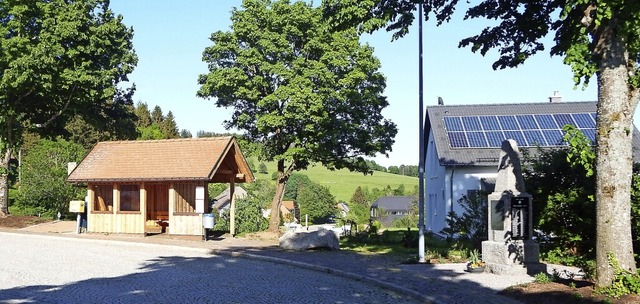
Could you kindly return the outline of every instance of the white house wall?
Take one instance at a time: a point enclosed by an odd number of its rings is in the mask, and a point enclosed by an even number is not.
[[[439,165],[439,159],[435,145],[433,142],[433,133],[430,132],[428,140],[425,162],[425,190],[426,226],[429,231],[438,231],[444,228],[446,215],[445,200],[445,168]]]
[[[448,210],[452,210],[459,214],[463,213],[463,209],[458,201],[462,196],[467,195],[469,190],[481,190],[481,178],[495,178],[497,175],[497,168],[489,167],[457,167],[453,175],[453,183],[451,183],[451,187],[450,196],[448,197],[449,201],[447,204]],[[449,169],[446,171],[450,172],[453,169]],[[451,198],[452,193],[452,200]]]
[[[467,195],[469,190],[481,190],[481,178],[495,178],[497,175],[497,167],[464,166],[448,167],[441,166],[439,161],[437,152],[433,142],[432,133],[429,136],[429,144],[426,152],[425,167],[425,193],[427,229],[434,232],[440,232],[443,228],[447,227],[446,220],[447,214],[452,211],[462,215],[463,209],[458,201],[462,196]]]

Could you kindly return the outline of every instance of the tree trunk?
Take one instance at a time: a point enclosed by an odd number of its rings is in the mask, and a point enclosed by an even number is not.
[[[279,233],[280,217],[280,209],[285,189],[286,183],[288,177],[284,169],[284,161],[280,159],[277,163],[276,191],[271,205],[271,212],[268,231],[274,233]]]
[[[9,163],[12,152],[11,148],[7,148],[4,156],[0,160],[0,218],[7,217],[9,214],[8,208],[9,180]]]
[[[637,89],[632,89],[629,84],[627,63],[628,56],[624,42],[615,35],[613,28],[604,31],[599,40],[605,47],[600,54],[598,81],[598,91],[596,165],[596,239],[596,286],[601,287],[610,286],[614,278],[614,270],[608,257],[609,253],[618,261],[621,268],[635,273],[636,269],[633,253],[631,230],[630,205],[630,187],[632,176],[632,151],[633,117],[637,103]]]

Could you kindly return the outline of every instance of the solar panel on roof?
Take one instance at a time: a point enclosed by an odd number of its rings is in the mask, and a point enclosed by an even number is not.
[[[553,114],[553,116],[555,119],[558,125],[558,126],[563,127],[566,125],[576,125],[572,118],[570,114]]]
[[[556,146],[563,145],[563,132],[560,130],[542,130],[544,136],[549,146]]]
[[[496,117],[497,116],[480,116],[479,118],[482,126],[484,130],[501,130],[500,126]]]
[[[487,141],[485,137],[484,132],[467,132],[467,137],[469,142],[469,146],[472,147],[488,147]]]
[[[487,131],[489,132],[485,132],[487,138],[488,144],[489,147],[493,147],[493,148],[497,147],[501,147],[502,140],[503,142],[505,138],[505,137],[502,131]]]
[[[595,128],[595,122],[588,113],[578,113],[576,114],[572,114],[573,117],[576,123],[578,128]]]
[[[479,119],[477,116],[464,116],[466,117],[462,117],[462,121],[465,131],[480,131],[482,130]]]
[[[567,124],[577,126],[591,141],[595,141],[595,113],[555,113],[553,114],[536,114],[502,115],[496,116],[490,115],[478,116],[474,115],[462,116],[448,116],[443,118],[450,146],[454,148],[499,148],[505,139],[514,139],[519,146],[539,147],[550,146],[562,146],[567,144],[563,141],[564,132],[561,128]]]
[[[504,139],[511,139],[515,140],[518,146],[528,146],[521,131],[504,131],[505,136],[506,138]]]
[[[501,126],[502,131],[503,130],[518,130],[519,128],[515,119],[513,116],[497,116],[498,120]]]
[[[558,127],[555,121],[551,115],[547,114],[543,114],[539,115],[534,115],[534,116],[540,127],[540,129],[558,129]]]
[[[446,130],[449,131],[463,131],[463,129],[460,117],[444,117],[444,121]]]
[[[516,115],[515,117],[519,124],[522,130],[538,130],[539,128],[535,121],[535,120],[532,115]]]
[[[582,131],[585,136],[590,139],[592,143],[595,143],[596,139],[595,129],[580,129],[580,131]]]
[[[528,147],[529,146],[547,146],[545,139],[540,130],[523,130],[523,134],[527,142]]]
[[[465,136],[464,132],[448,132],[448,137],[450,145],[455,148],[458,147],[469,147],[468,143]]]

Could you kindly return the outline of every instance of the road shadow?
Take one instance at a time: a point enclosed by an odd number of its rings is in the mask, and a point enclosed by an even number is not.
[[[291,267],[268,262],[224,255],[212,255],[207,257],[192,257],[166,256],[147,260],[133,273],[119,276],[94,278],[60,285],[34,285],[5,289],[0,289],[0,303],[262,303],[266,302],[279,303],[296,303],[302,301],[315,301],[327,303],[386,303],[390,301],[402,303],[416,303],[413,299],[391,293],[387,296],[383,295],[381,300],[376,300],[380,295],[369,297],[367,293],[383,293],[361,282],[355,282],[353,285],[362,284],[352,292],[345,292],[343,284],[344,280],[325,274],[317,274],[328,276],[320,280],[315,280],[309,271],[291,271]],[[46,281],[46,279],[35,279],[35,281]],[[344,295],[339,298],[335,295]]]
[[[368,280],[375,284],[401,292],[406,291],[420,301],[433,301],[446,303],[518,303],[497,293],[508,286],[533,281],[531,276],[501,276],[487,273],[479,274],[463,272],[464,264],[406,264],[399,256],[379,254],[368,254],[345,250],[325,250],[293,251],[283,250],[276,246],[266,248],[234,248],[231,254],[241,256],[266,257],[271,260],[287,263],[293,262],[297,266],[344,276],[352,278]]]

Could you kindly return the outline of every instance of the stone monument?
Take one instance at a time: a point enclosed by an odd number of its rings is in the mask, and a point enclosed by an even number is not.
[[[539,262],[539,245],[532,241],[532,196],[525,191],[524,181],[522,176],[519,152],[516,142],[512,138],[502,142],[495,188],[494,192],[488,196],[488,240],[482,243],[482,258],[486,265],[486,271],[498,274],[534,274],[545,270],[545,265]]]

